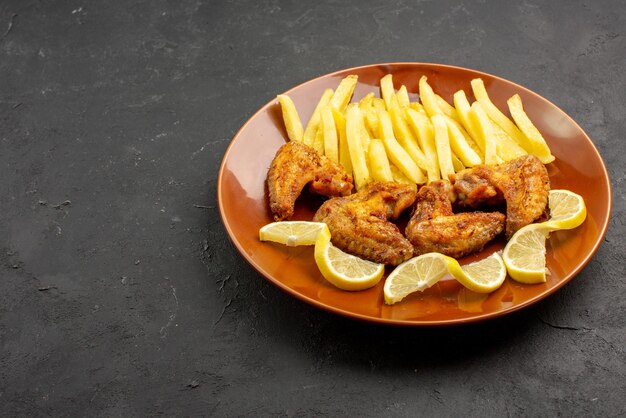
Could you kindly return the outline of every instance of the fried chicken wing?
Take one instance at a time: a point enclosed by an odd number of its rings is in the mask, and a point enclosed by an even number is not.
[[[455,193],[450,183],[444,180],[429,183],[420,189],[417,195],[413,214],[406,227],[405,234],[414,247],[414,255],[419,255],[431,252],[438,252],[453,257],[458,258],[480,250],[504,229],[505,216],[498,212],[487,213],[483,212],[453,213],[452,202],[455,198]]]
[[[403,211],[412,205],[416,195],[416,191],[413,187],[390,182],[375,182],[356,193],[349,196],[330,199],[323,204],[316,213],[313,220],[317,222],[325,222],[330,230],[333,244],[344,251],[375,262],[393,265],[397,265],[411,257],[413,253],[413,248],[411,244],[402,234],[396,225],[389,221],[398,218]]]
[[[306,184],[310,183],[309,189],[315,193],[327,196],[344,196],[351,193],[353,185],[352,177],[346,173],[342,166],[323,156],[310,146],[297,142],[290,142],[280,147],[271,164],[267,177],[270,201],[270,207],[276,221],[290,219],[294,212],[295,202]]]
[[[538,219],[546,212],[550,187],[549,177],[546,168],[536,156],[526,155],[496,166],[483,165],[460,171],[451,177],[460,205],[470,207],[479,207],[484,204],[494,204],[506,202],[506,235],[509,239],[516,231]]]

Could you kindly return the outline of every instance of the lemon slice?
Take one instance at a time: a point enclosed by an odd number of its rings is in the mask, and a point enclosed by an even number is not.
[[[475,262],[461,266],[458,263],[450,268],[450,273],[464,286],[470,290],[479,293],[489,293],[494,291],[500,287],[506,278],[507,270],[501,256],[494,252],[490,256]]]
[[[564,229],[572,229],[577,227],[583,223],[586,217],[587,212],[583,198],[579,195],[568,190],[551,190],[549,193],[549,199],[550,219],[543,224],[553,230]]]
[[[519,282],[530,284],[546,282],[546,261],[545,257],[546,253],[545,241],[551,230],[541,223],[527,225],[516,232],[508,242],[503,251],[503,259],[509,274],[512,278]]]
[[[331,283],[340,289],[353,291],[366,289],[372,287],[378,283],[384,274],[385,268],[384,264],[379,264],[362,259],[344,252],[332,245],[331,240],[331,235],[328,228],[323,228],[317,237],[314,254],[316,263],[323,276]]]
[[[583,223],[586,217],[586,208],[583,198],[576,193],[566,190],[550,190],[549,195],[550,220],[541,223],[528,225],[516,232],[506,245],[503,252],[503,259],[509,274],[516,281],[528,284],[541,283],[546,282],[546,252],[545,243],[549,233],[556,230],[576,228]]]
[[[499,254],[495,253],[482,260],[462,266],[455,259],[440,253],[432,252],[415,257],[401,264],[392,271],[385,281],[384,290],[385,304],[395,304],[411,293],[418,291],[422,291],[436,283],[447,274],[451,275],[467,288],[476,292],[485,293],[492,292],[501,286],[506,277],[506,268]]]
[[[289,246],[310,245],[314,245],[317,237],[320,232],[327,227],[325,223],[301,221],[284,221],[280,222],[273,222],[262,227],[259,231],[259,237],[261,241],[270,241],[280,243]]]

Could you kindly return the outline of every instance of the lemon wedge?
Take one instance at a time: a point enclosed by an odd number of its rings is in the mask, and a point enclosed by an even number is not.
[[[506,277],[506,268],[499,254],[495,253],[484,259],[462,266],[454,258],[438,253],[432,252],[415,257],[401,264],[392,271],[385,281],[384,290],[385,303],[390,305],[398,302],[411,293],[424,290],[433,285],[449,273],[463,285],[473,291],[483,293],[492,292],[501,286]]]
[[[568,190],[551,190],[549,193],[549,199],[548,203],[550,211],[550,219],[543,224],[552,230],[565,229],[572,229],[577,227],[583,223],[586,218],[587,210],[583,198],[579,195]]]
[[[551,230],[540,223],[527,225],[516,232],[508,242],[503,251],[503,259],[509,274],[513,279],[519,282],[528,284],[541,283],[546,281],[546,249],[545,245],[546,239]]]
[[[316,263],[324,278],[337,287],[344,290],[354,291],[367,289],[376,285],[382,277],[385,271],[385,265],[361,259],[357,257],[344,252],[332,245],[330,232],[327,227],[320,231],[316,239],[314,254]]]
[[[527,225],[513,235],[503,250],[503,259],[509,274],[513,279],[521,283],[532,284],[546,282],[546,251],[545,242],[550,232],[558,230],[575,228],[582,224],[586,218],[586,208],[583,198],[576,193],[566,190],[550,190],[549,197],[550,220],[540,223]]]
[[[259,231],[259,237],[261,241],[270,241],[280,243],[289,246],[314,245],[317,237],[320,232],[327,227],[325,223],[302,221],[282,221],[268,224],[262,227]]]

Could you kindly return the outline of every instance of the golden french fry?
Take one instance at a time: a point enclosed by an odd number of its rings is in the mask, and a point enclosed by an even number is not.
[[[458,119],[457,113],[455,108],[444,99],[440,96],[437,94],[435,94],[435,100],[439,109],[448,117],[456,121],[456,122],[460,122]]]
[[[370,173],[372,180],[389,182],[393,180],[393,176],[391,171],[389,161],[385,149],[384,143],[378,139],[372,139],[369,144],[369,149],[368,154]]]
[[[348,147],[346,135],[346,121],[345,117],[343,113],[337,109],[331,108],[336,128],[338,133],[339,147],[339,163],[343,166],[347,173],[352,174],[352,166],[349,152]]]
[[[424,108],[421,103],[415,102],[410,102],[409,105],[409,107],[427,116],[427,114]]]
[[[482,163],[482,159],[472,148],[469,144],[454,120],[446,116],[444,116],[448,128],[448,132],[451,150],[462,162],[465,167],[473,167]]]
[[[331,106],[325,106],[321,111],[321,129],[323,133],[324,147],[324,155],[334,162],[339,164],[339,146],[336,127],[333,116]]]
[[[344,78],[341,81],[334,93],[330,101],[330,105],[334,108],[338,110],[343,110],[347,105],[350,101],[357,83],[358,77],[357,75],[349,75]]]
[[[513,119],[526,138],[525,144],[521,144],[526,151],[538,157],[542,163],[547,164],[555,160],[545,140],[523,109],[522,101],[519,95],[517,94],[508,99],[507,103]]]
[[[395,92],[393,84],[393,79],[391,74],[388,74],[381,78],[380,82],[380,86],[381,96],[385,103],[386,109],[389,110],[391,105],[391,99],[395,96]]]
[[[397,167],[391,163],[390,167],[393,178],[393,181],[397,183],[409,185],[416,189],[417,189],[417,184],[411,180],[406,176],[404,172]]]
[[[472,128],[477,135],[477,142],[484,154],[484,163],[489,165],[498,164],[500,159],[496,153],[496,146],[491,123],[480,102],[474,102],[471,106],[470,110],[468,114]]]
[[[370,182],[370,177],[365,150],[363,146],[364,140],[362,137],[364,129],[363,124],[363,119],[361,111],[357,105],[348,106],[346,117],[346,135],[356,189],[360,190]]]
[[[370,92],[364,96],[358,103],[362,111],[371,107],[374,96],[374,92]]]
[[[370,137],[373,138],[377,137],[379,130],[379,125],[377,113],[376,109],[373,107],[369,107],[362,110],[366,127],[368,131]]]
[[[422,104],[427,114],[431,117],[437,114],[443,114],[437,103],[436,96],[431,86],[428,84],[426,76],[422,76],[419,81],[419,93]]]
[[[409,180],[415,184],[421,184],[426,182],[426,178],[419,167],[407,152],[396,139],[394,133],[391,118],[388,112],[383,109],[378,109],[378,115],[380,131],[380,136],[383,141],[389,159]]]
[[[434,128],[435,144],[436,144],[438,160],[442,179],[448,179],[450,175],[455,173],[452,161],[450,143],[448,133],[448,127],[446,123],[445,116],[441,114],[436,114],[430,117]]]
[[[304,132],[301,121],[295,106],[292,100],[288,95],[280,95],[276,96],[281,106],[284,123],[289,141],[303,142],[303,138]]]
[[[315,137],[314,137],[312,146],[320,155],[324,155],[324,133],[322,128],[321,127],[321,123],[320,125],[316,131]]]
[[[474,132],[473,127],[469,119],[470,104],[463,90],[459,90],[453,95],[454,103],[456,110],[458,118],[461,124],[469,134],[474,141],[477,142],[477,134]]]
[[[483,156],[481,151],[475,141],[466,130],[461,123],[451,118],[447,118],[447,121],[456,126],[458,130],[463,136],[466,142],[479,157],[483,160]]]
[[[395,96],[392,96],[391,101],[391,108],[389,109],[389,113],[392,123],[393,131],[398,141],[416,163],[420,169],[427,171],[432,170],[432,166],[428,162],[423,152],[418,146],[417,139],[409,127],[405,119],[403,110],[399,105]]]
[[[428,181],[434,181],[440,179],[440,173],[433,128],[430,120],[427,115],[410,107],[405,110],[409,126],[411,127],[416,135],[418,142],[426,157]]]
[[[489,97],[482,79],[478,78],[471,81],[471,86],[477,101],[481,104],[487,116],[497,124],[512,138],[523,148],[526,141],[526,137],[514,123],[495,106]]]
[[[455,172],[458,172],[466,168],[461,161],[453,152],[451,156],[452,158],[452,162]]]
[[[333,89],[326,89],[323,93],[314,110],[314,111],[309,120],[304,131],[303,141],[306,145],[313,146],[316,134],[320,124],[320,113],[321,109],[327,105],[333,95]]]
[[[374,97],[372,101],[372,105],[376,110],[383,109],[381,110],[386,110],[386,105],[383,99],[382,98]]]
[[[509,161],[523,155],[529,154],[516,142],[498,125],[495,122],[491,121],[494,138],[496,145],[496,154],[504,161]]]
[[[409,106],[410,102],[408,91],[405,85],[403,85],[397,90],[396,95],[400,107],[404,108]]]

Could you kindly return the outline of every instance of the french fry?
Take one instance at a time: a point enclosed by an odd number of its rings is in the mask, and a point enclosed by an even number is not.
[[[368,155],[369,162],[370,174],[373,180],[380,181],[389,182],[393,181],[393,176],[391,171],[389,161],[385,149],[384,143],[378,139],[370,139]]]
[[[448,132],[451,150],[462,162],[465,167],[472,167],[482,163],[482,159],[472,148],[468,143],[465,137],[462,133],[459,127],[454,120],[445,115],[444,116],[448,128]]]
[[[419,81],[419,93],[422,104],[427,114],[431,117],[438,114],[443,114],[437,103],[436,96],[433,90],[427,81],[427,76],[422,76]]]
[[[457,115],[456,109],[444,99],[442,97],[437,94],[435,94],[435,100],[439,109],[448,117],[456,121],[456,122],[460,122]]]
[[[371,107],[374,96],[374,92],[370,92],[364,96],[358,103],[362,111],[363,111]]]
[[[477,136],[477,143],[482,149],[484,156],[484,163],[490,165],[497,164],[501,161],[496,154],[496,146],[491,123],[480,102],[474,102],[471,106],[468,116],[473,129]]]
[[[424,108],[421,103],[415,102],[410,102],[409,105],[409,107],[427,116],[427,114]]]
[[[398,141],[419,167],[427,172],[432,169],[432,165],[429,164],[423,152],[419,147],[417,143],[417,139],[409,127],[404,117],[404,112],[400,107],[395,96],[392,96],[391,101],[391,108],[389,109],[389,113],[392,123],[393,131]]]
[[[396,95],[400,107],[405,108],[409,106],[410,102],[410,101],[407,89],[405,85],[403,85],[397,90]]]
[[[450,143],[448,133],[448,127],[446,123],[445,116],[441,114],[436,114],[430,117],[434,128],[435,144],[436,144],[438,160],[442,179],[448,179],[449,175],[454,174],[454,170],[451,153]]]
[[[393,84],[393,79],[391,74],[388,74],[380,79],[380,86],[381,96],[385,103],[386,108],[388,111],[391,107],[391,99],[395,96],[395,92]]]
[[[324,155],[324,134],[323,129],[319,125],[313,140],[313,144],[311,145],[320,155]]]
[[[523,155],[529,154],[503,130],[495,122],[491,121],[494,138],[496,145],[496,154],[504,161],[509,161]]]
[[[452,158],[452,162],[455,172],[458,172],[466,168],[458,157],[457,157],[453,152],[451,156]]]
[[[478,136],[474,130],[472,125],[469,119],[469,112],[471,106],[465,94],[464,90],[459,90],[453,95],[454,103],[458,118],[461,124],[470,135],[474,141],[477,141],[476,137]]]
[[[284,123],[289,141],[303,142],[303,138],[304,132],[301,121],[295,106],[292,100],[288,95],[280,95],[276,96],[281,106]]]
[[[417,184],[408,178],[399,168],[392,164],[391,163],[390,167],[393,178],[393,181],[397,183],[409,185],[411,186],[415,189],[417,189]]]
[[[534,125],[523,109],[522,101],[519,95],[517,94],[508,99],[507,103],[512,117],[515,122],[526,138],[525,144],[522,144],[523,148],[530,153],[538,157],[542,163],[547,164],[555,160],[545,140],[539,131]]]
[[[361,111],[357,105],[351,105],[347,107],[346,120],[346,135],[356,189],[360,190],[370,182],[370,177],[365,150],[363,146],[364,138],[362,138],[364,127],[362,129],[363,123],[363,119]]]
[[[303,141],[306,145],[313,146],[316,134],[320,124],[320,113],[321,109],[327,105],[333,95],[333,89],[326,89],[323,93],[314,110],[308,122],[304,131]]]
[[[386,105],[383,99],[382,98],[374,97],[372,101],[372,105],[376,110],[383,109],[381,110],[386,110]]]
[[[425,155],[429,167],[427,168],[428,182],[440,179],[440,173],[433,128],[430,120],[427,115],[410,107],[405,110],[409,126],[411,127],[416,135],[419,144]]]
[[[352,174],[352,166],[349,152],[348,147],[346,135],[346,120],[344,114],[340,111],[331,107],[336,128],[337,128],[339,144],[339,163],[343,166],[347,173]]]
[[[521,146],[524,148],[524,144],[526,141],[526,137],[514,123],[495,106],[489,97],[482,79],[478,78],[471,81],[471,86],[477,101],[481,104],[487,116],[497,124],[512,138]]]
[[[358,77],[357,75],[349,75],[344,78],[341,81],[334,93],[330,101],[330,105],[334,108],[338,110],[343,110],[347,105],[350,101],[357,83]]]
[[[394,135],[392,123],[389,113],[383,109],[378,109],[378,115],[380,130],[380,137],[383,141],[388,158],[409,180],[415,184],[421,184],[426,182],[426,178],[419,167],[403,147],[399,144]]]
[[[365,109],[362,109],[365,125],[368,131],[370,137],[373,138],[377,137],[379,130],[379,124],[378,119],[377,112],[375,108],[371,106]]]
[[[483,160],[483,156],[481,151],[476,142],[467,131],[461,123],[451,118],[447,118],[447,121],[456,126],[456,127],[460,132],[463,136],[466,142],[479,157]]]
[[[324,148],[324,155],[334,162],[339,164],[339,145],[336,126],[332,112],[332,108],[329,106],[325,106],[321,111],[321,131],[323,132]]]

